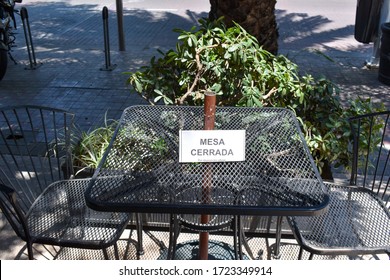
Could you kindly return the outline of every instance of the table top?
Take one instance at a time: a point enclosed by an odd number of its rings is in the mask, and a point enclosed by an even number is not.
[[[215,115],[215,130],[245,130],[245,161],[194,162],[179,162],[180,144],[180,132],[184,130],[203,130],[204,108],[195,106],[130,106],[124,111],[112,140],[86,191],[87,204],[95,210],[106,211],[192,214],[264,215],[317,215],[326,210],[329,198],[317,169],[307,147],[295,116],[290,110],[278,108],[259,108],[217,107]],[[213,145],[220,143],[221,139],[213,139],[209,141],[203,141],[204,149],[221,149],[225,147]]]

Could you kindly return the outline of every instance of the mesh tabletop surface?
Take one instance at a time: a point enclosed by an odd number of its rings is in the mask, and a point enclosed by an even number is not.
[[[204,108],[192,106],[133,106],[125,110],[109,147],[86,192],[87,203],[92,208],[103,211],[153,212],[172,213],[251,215],[312,215],[319,214],[325,209],[328,202],[328,196],[307,147],[294,114],[290,110],[275,108],[253,108],[217,107],[215,115],[215,130],[245,130],[245,161],[194,162],[184,163],[179,161],[180,144],[179,135],[181,130],[203,130]],[[212,139],[203,149],[224,149],[223,145],[213,145],[221,139]]]

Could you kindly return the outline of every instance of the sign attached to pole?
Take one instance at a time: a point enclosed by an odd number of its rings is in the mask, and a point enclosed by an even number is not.
[[[194,162],[224,162],[245,161],[245,130],[181,130],[179,137],[179,162],[185,163]]]

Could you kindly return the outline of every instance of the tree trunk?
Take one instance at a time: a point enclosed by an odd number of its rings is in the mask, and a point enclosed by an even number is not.
[[[231,26],[233,21],[239,24],[249,33],[256,37],[263,48],[274,54],[277,54],[278,48],[278,31],[276,22],[275,11],[276,0],[210,0],[211,8],[209,15],[210,20],[214,20],[222,16],[224,17],[224,21],[227,26]]]

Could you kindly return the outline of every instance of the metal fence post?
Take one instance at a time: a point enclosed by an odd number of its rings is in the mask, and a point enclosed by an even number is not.
[[[29,57],[30,67],[25,69],[29,70],[33,70],[40,66],[41,64],[39,65],[37,64],[35,54],[33,43],[32,39],[30,26],[29,22],[27,9],[23,6],[20,11],[21,18],[22,20],[26,43],[28,55]]]
[[[100,68],[100,70],[105,71],[109,71],[113,70],[116,66],[117,65],[111,65],[110,52],[110,42],[109,38],[108,19],[108,8],[105,6],[104,5],[102,12],[103,23],[104,41],[105,64],[105,66],[104,68]]]
[[[125,51],[125,41],[124,37],[123,20],[123,4],[122,0],[116,0],[117,19],[118,25],[118,31],[119,47],[119,51]]]

